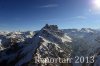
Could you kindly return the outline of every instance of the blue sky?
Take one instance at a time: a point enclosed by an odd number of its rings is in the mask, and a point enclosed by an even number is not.
[[[0,0],[0,31],[15,31],[20,30],[25,31],[30,30],[32,31],[41,29],[46,23],[50,24],[54,24],[58,25],[60,29],[75,28],[100,28],[100,10],[93,9],[92,1],[94,0]]]

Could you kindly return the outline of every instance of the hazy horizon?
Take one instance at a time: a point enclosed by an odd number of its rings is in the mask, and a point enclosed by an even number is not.
[[[21,32],[32,31],[32,32],[41,30],[46,24],[45,25],[36,30],[19,30],[21,29],[15,30],[10,30],[12,31],[8,30],[0,30],[0,32]],[[100,28],[93,28],[87,27],[75,28],[60,28],[57,24],[58,28],[58,29],[62,30],[67,29],[74,29],[81,30],[83,28],[89,29],[100,30]],[[51,25],[57,25],[55,24],[48,24]]]

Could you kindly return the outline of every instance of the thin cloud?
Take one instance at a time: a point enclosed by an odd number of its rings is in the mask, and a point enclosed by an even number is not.
[[[44,5],[40,7],[43,8],[49,8],[54,7],[58,7],[58,5],[56,4],[47,4],[49,5]]]
[[[86,17],[84,16],[76,16],[76,18],[82,19],[86,19]]]
[[[82,16],[76,16],[72,18],[79,19],[86,19],[88,17]]]

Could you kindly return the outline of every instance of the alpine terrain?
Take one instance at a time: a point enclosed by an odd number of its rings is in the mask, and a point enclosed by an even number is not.
[[[99,64],[100,58],[100,31],[95,29],[88,28],[76,29],[58,29],[58,26],[56,25],[50,25],[46,24],[42,29],[37,31],[31,32],[32,31],[20,32],[21,31],[15,32],[0,32],[0,66],[100,66],[100,62]]]

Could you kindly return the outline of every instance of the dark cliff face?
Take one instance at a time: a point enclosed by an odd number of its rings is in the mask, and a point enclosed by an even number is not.
[[[56,25],[50,25],[46,24],[42,29],[46,29],[56,31],[58,31],[58,26]]]
[[[59,30],[57,25],[50,25],[46,24],[42,29],[43,30],[47,30],[47,31],[55,34],[62,37],[64,36],[64,32],[60,30]]]

